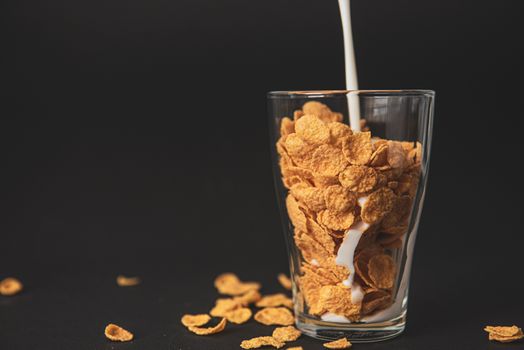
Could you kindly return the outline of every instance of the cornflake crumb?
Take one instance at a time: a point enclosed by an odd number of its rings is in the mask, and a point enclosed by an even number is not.
[[[22,291],[23,287],[23,284],[17,279],[12,277],[8,277],[0,281],[0,295],[9,296],[15,295],[16,294]]]
[[[286,345],[285,344],[284,342],[281,342],[274,338],[270,336],[260,336],[262,337],[258,337],[247,340],[242,341],[240,345],[241,348],[246,349],[252,349],[259,348],[265,346],[272,346],[278,349]]]
[[[127,342],[132,340],[134,336],[132,333],[121,327],[115,324],[108,324],[105,329],[105,337],[113,341]]]
[[[278,280],[281,285],[287,290],[291,290],[292,288],[292,283],[290,279],[286,274],[282,273],[281,272],[278,276]]]
[[[346,349],[351,347],[353,345],[346,339],[348,338],[342,338],[335,341],[334,341],[322,344],[325,348],[334,349]]]
[[[116,279],[116,281],[117,285],[122,287],[135,286],[141,283],[141,279],[138,277],[127,277],[123,275],[118,275]]]
[[[512,326],[487,326],[483,329],[489,333],[489,340],[498,341],[498,342],[507,343],[519,340],[524,338],[523,332],[521,328],[514,325]]]

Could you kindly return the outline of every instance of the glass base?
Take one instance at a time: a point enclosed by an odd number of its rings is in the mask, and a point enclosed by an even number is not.
[[[400,316],[386,321],[371,323],[341,323],[327,322],[299,313],[296,319],[296,324],[299,330],[306,335],[314,338],[326,341],[333,341],[345,337],[353,343],[366,343],[382,341],[393,338],[401,334],[405,330],[406,316],[406,310]]]

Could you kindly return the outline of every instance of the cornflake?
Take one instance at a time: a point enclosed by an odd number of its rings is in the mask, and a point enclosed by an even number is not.
[[[286,136],[290,134],[295,132],[294,127],[294,121],[287,117],[284,117],[281,122],[280,132],[282,136]]]
[[[350,135],[342,145],[343,154],[350,163],[356,165],[366,165],[370,160],[373,150],[371,142],[371,132],[361,132],[356,134]]]
[[[337,122],[333,122],[328,124],[328,126],[330,134],[330,143],[331,143],[338,147],[341,147],[346,138],[353,134],[350,128],[345,124]]]
[[[188,327],[189,330],[194,333],[198,335],[209,335],[221,332],[225,329],[227,322],[226,318],[222,318],[220,322],[215,326],[213,327],[201,328],[196,326],[192,326]]]
[[[281,293],[277,293],[279,294],[267,295],[262,297],[255,305],[258,307],[272,307],[283,306],[287,307],[291,309],[293,308],[293,303],[291,299],[285,295]]]
[[[234,297],[233,300],[237,302],[239,304],[243,306],[247,306],[261,299],[261,294],[256,290],[251,290],[246,293],[240,296]]]
[[[192,326],[201,326],[207,324],[211,318],[209,315],[205,314],[199,314],[195,315],[185,314],[181,319],[181,323],[185,326],[187,327]]]
[[[353,304],[351,301],[351,293],[350,289],[342,285],[333,286],[329,285],[321,287],[319,294],[319,299],[318,303],[322,309],[332,313],[345,316],[348,318],[354,318],[359,315],[361,304]]]
[[[390,256],[385,254],[375,255],[370,258],[368,265],[368,273],[371,280],[374,286],[381,289],[388,289],[392,288],[394,283],[396,270],[394,261]]]
[[[254,317],[256,321],[265,325],[279,325],[286,326],[294,324],[294,319],[293,315],[287,308],[281,307],[269,307],[261,310],[256,313]]]
[[[350,191],[350,190],[339,185],[335,185],[329,187],[325,189],[324,194],[325,205],[327,209],[333,212],[343,212],[347,211],[351,209],[355,206],[356,199],[356,195]]]
[[[391,189],[387,188],[381,188],[376,191],[370,194],[362,209],[361,214],[363,221],[367,223],[372,224],[382,219],[393,207],[395,199],[395,195]]]
[[[521,328],[514,325],[512,326],[487,326],[483,329],[489,333],[489,340],[492,340],[505,343],[516,341],[524,338],[523,332]]]
[[[127,277],[123,275],[118,275],[116,279],[116,281],[117,285],[122,287],[135,286],[141,283],[141,279],[138,277]]]
[[[297,347],[290,347],[286,349],[288,350],[303,350],[303,347],[299,346]]]
[[[338,176],[339,173],[344,170],[348,163],[339,149],[335,147],[328,144],[323,144],[314,149],[312,153],[308,163],[309,167],[313,173],[325,176]]]
[[[23,288],[23,284],[17,279],[12,277],[8,277],[0,281],[0,295],[9,296],[15,295],[16,294],[20,292]]]
[[[217,299],[215,306],[210,312],[210,315],[216,317],[225,317],[226,313],[232,310],[234,310],[242,306],[242,302],[241,301],[229,298],[220,298],[222,299]]]
[[[296,340],[300,337],[301,333],[299,330],[292,326],[289,326],[285,327],[279,327],[274,330],[272,334],[273,338],[277,339],[278,341],[285,342],[295,341]]]
[[[303,203],[310,209],[314,211],[318,211],[322,210],[326,208],[326,204],[324,200],[324,191],[320,188],[312,187],[307,184],[303,182],[292,186],[290,192],[297,200]]]
[[[330,342],[326,343],[323,344],[324,347],[330,349],[346,349],[351,347],[353,345],[346,339],[348,338],[342,338],[335,341]]]
[[[280,273],[277,277],[277,278],[279,282],[282,286],[284,288],[287,290],[291,290],[292,288],[292,283],[288,276],[286,274],[282,273]]]
[[[224,316],[228,321],[237,324],[242,324],[246,322],[251,318],[252,314],[251,310],[248,308],[244,307],[232,310],[226,312]]]
[[[330,139],[330,131],[324,122],[320,120],[317,116],[313,115],[306,114],[296,121],[295,126],[295,131],[298,136],[303,140],[310,144],[321,144],[328,143]]]
[[[361,193],[369,192],[377,185],[378,181],[378,174],[373,168],[365,166],[358,166],[352,165],[347,167],[344,171],[339,174],[339,180],[342,185],[343,186],[354,192]]]
[[[240,295],[245,293],[251,290],[257,290],[261,287],[259,283],[255,282],[241,282],[235,274],[231,273],[226,273],[218,276],[215,280],[215,286],[220,294],[235,295]]]
[[[105,328],[105,337],[113,341],[117,341],[124,342],[131,341],[134,337],[132,333],[119,326],[115,324],[108,324]]]
[[[240,345],[241,348],[246,349],[252,349],[259,348],[265,346],[272,346],[278,349],[286,345],[285,344],[285,343],[278,340],[270,336],[261,336],[263,337],[258,337],[247,340],[242,341]]]
[[[333,112],[328,106],[324,104],[317,101],[309,101],[303,105],[302,109],[304,114],[311,114],[315,115],[325,122],[339,122],[343,119],[341,114]]]
[[[369,314],[376,310],[380,310],[390,305],[391,299],[391,295],[386,291],[378,289],[368,289],[363,299],[362,304],[362,312],[365,314]]]
[[[354,220],[354,214],[350,211],[343,213],[337,213],[329,210],[326,210],[319,212],[318,217],[319,223],[325,226],[330,229],[337,230],[345,230],[349,228],[353,224]]]

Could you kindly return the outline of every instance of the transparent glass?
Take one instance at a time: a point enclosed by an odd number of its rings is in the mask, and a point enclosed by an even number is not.
[[[293,288],[294,307],[297,327],[304,333],[315,338],[331,340],[347,337],[353,342],[370,342],[388,339],[400,334],[405,327],[410,273],[415,243],[428,174],[435,92],[426,90],[388,90],[384,91],[313,91],[269,92],[268,97],[268,109],[275,184],[288,249]]]

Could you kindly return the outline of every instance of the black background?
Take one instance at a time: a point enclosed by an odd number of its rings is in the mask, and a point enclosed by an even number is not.
[[[241,339],[270,332],[270,328],[247,323],[214,337],[198,337],[187,333],[178,323],[181,313],[207,311],[216,297],[211,280],[222,271],[235,271],[243,278],[263,281],[266,293],[280,291],[273,277],[288,266],[273,189],[264,94],[270,90],[344,88],[343,47],[337,1],[327,1],[51,0],[4,0],[0,5],[1,32],[0,61],[1,170],[0,175],[0,277],[17,276],[27,287],[18,297],[0,298],[0,349],[237,349]],[[360,88],[424,88],[437,90],[432,166],[414,262],[407,332],[398,339],[381,344],[356,346],[371,349],[491,349],[524,347],[523,343],[504,346],[488,342],[482,328],[487,323],[524,326],[523,241],[522,130],[523,27],[520,1],[365,0],[351,3]],[[134,331],[137,339],[131,344],[110,344],[101,335],[107,322],[119,323]],[[119,273],[143,276],[142,286],[119,290],[113,279]],[[305,349],[321,348],[320,342],[302,339]]]

